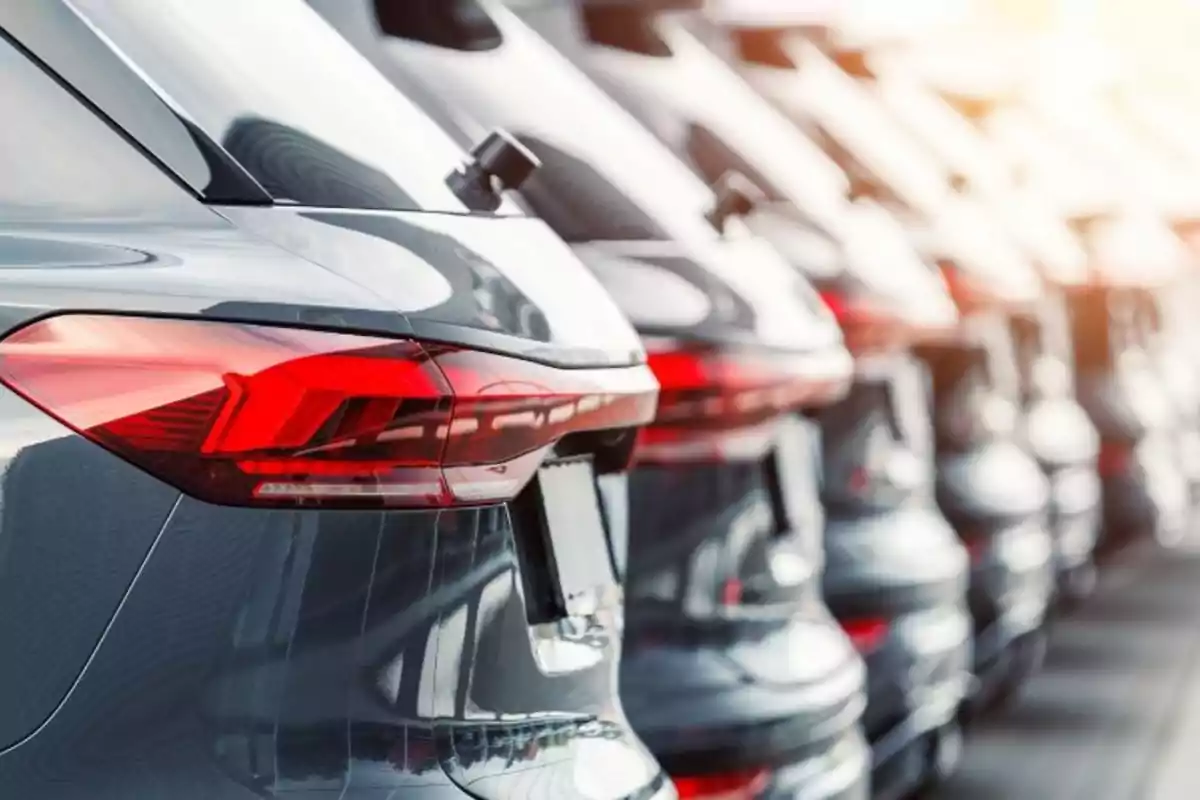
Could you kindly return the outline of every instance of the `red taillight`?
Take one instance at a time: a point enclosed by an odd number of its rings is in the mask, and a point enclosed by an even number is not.
[[[853,298],[839,292],[827,289],[820,292],[821,299],[830,310],[841,328],[847,348],[856,355],[892,352],[908,345],[914,334],[903,322],[888,310],[876,308],[865,301]]]
[[[850,364],[844,353],[815,357],[782,353],[680,347],[668,349],[649,342],[649,364],[662,387],[654,423],[640,433],[637,454],[640,463],[761,459],[775,439],[777,428],[786,413],[800,407],[828,402],[843,393],[850,377]]]
[[[751,770],[733,773],[726,773],[689,777],[672,777],[680,800],[751,800],[765,790],[770,781],[770,773],[766,770]]]
[[[1099,475],[1106,478],[1119,476],[1129,471],[1130,465],[1133,459],[1133,449],[1129,444],[1109,441],[1102,441],[1098,456],[1097,467]]]
[[[980,282],[962,271],[953,261],[946,259],[939,259],[937,263],[950,294],[961,312],[968,313],[988,303],[991,298],[984,290]]]
[[[951,259],[939,259],[937,264],[952,298],[962,314],[969,314],[982,309],[1000,307],[1014,309],[1028,307],[1037,300],[1038,294],[1028,294],[1025,290],[1031,287],[1019,286],[1009,282],[991,280],[963,269]]]
[[[242,505],[338,505],[441,506],[511,499],[525,485],[552,444],[569,433],[639,426],[653,418],[656,384],[648,369],[561,370],[508,357],[410,341],[297,329],[205,321],[94,315],[66,315],[39,320],[0,341],[0,382],[98,444],[195,497],[215,503]]]
[[[867,618],[869,619],[841,620],[840,624],[858,653],[867,654],[878,649],[887,637],[889,632],[889,622],[884,619]]]
[[[991,546],[990,539],[984,536],[979,537],[964,539],[963,544],[970,561],[974,565],[978,565],[982,563],[987,555]]]

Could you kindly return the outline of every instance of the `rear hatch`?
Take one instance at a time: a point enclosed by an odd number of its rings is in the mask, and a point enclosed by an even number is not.
[[[934,437],[929,415],[927,378],[923,367],[909,355],[864,360],[859,376],[847,399],[819,415],[823,460],[821,499],[827,514],[826,537],[827,563],[823,591],[840,619],[857,620],[933,607],[957,606],[964,592],[966,553],[938,508],[935,499]]]
[[[653,416],[657,387],[635,333],[593,277],[545,226],[507,206],[494,218],[469,213],[444,180],[464,160],[463,152],[301,3],[54,3],[0,13],[2,31],[57,73],[52,78],[1,41],[7,99],[27,105],[13,145],[38,140],[55,156],[49,173],[13,183],[0,223],[13,269],[4,270],[7,338],[0,345],[3,407],[20,425],[5,485],[25,500],[7,504],[0,590],[7,594],[4,641],[23,657],[6,660],[3,724],[0,783],[25,796],[49,798],[163,796],[216,800],[301,793],[333,797],[425,796],[626,798],[674,794],[626,722],[614,689],[621,611],[614,542],[623,541],[624,473],[638,427]],[[30,597],[59,597],[31,612]]]
[[[940,506],[962,534],[970,534],[974,524],[999,519],[1022,519],[1039,514],[1046,501],[1045,479],[1024,450],[1020,428],[1020,385],[1018,366],[1008,330],[1002,319],[976,318],[969,345],[950,348],[928,348],[921,354],[930,367],[937,448],[939,455],[938,493]]]
[[[635,722],[646,721],[672,750],[682,744],[676,729],[689,723],[728,727],[791,716],[784,747],[807,735],[811,714],[853,712],[862,667],[819,603],[817,506],[802,490],[812,484],[811,448],[803,424],[782,412],[802,397],[775,408],[770,392],[829,381],[842,388],[851,368],[835,321],[806,281],[734,216],[719,231],[704,218],[714,205],[713,193],[656,140],[510,12],[493,3],[476,3],[495,32],[486,45],[467,36],[436,39],[417,24],[422,15],[398,16],[378,36],[363,2],[354,13],[342,2],[321,2],[317,7],[398,84],[414,85],[431,112],[469,138],[490,126],[503,126],[530,147],[543,164],[522,189],[521,198],[573,246],[633,321],[651,351],[650,363],[664,386],[657,425],[643,437],[630,488],[630,542],[626,584],[630,600],[622,691]],[[760,692],[756,701],[738,708],[707,702],[695,689]],[[679,715],[660,715],[654,699],[669,695]],[[830,691],[787,694],[794,685],[816,682]],[[776,704],[762,702],[764,691],[784,693]]]

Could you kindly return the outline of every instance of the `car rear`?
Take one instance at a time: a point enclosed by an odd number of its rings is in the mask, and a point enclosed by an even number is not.
[[[872,746],[873,792],[884,797],[914,790],[939,772],[952,770],[958,743],[956,712],[969,687],[970,623],[965,608],[966,555],[932,501],[929,464],[900,444],[892,451],[880,440],[893,408],[889,390],[898,373],[919,376],[921,369],[902,353],[918,329],[924,334],[954,326],[955,311],[938,278],[917,258],[883,211],[868,202],[848,203],[838,171],[692,37],[682,15],[659,16],[655,3],[584,4],[576,26],[568,9],[552,4],[531,4],[521,12],[561,50],[584,66],[709,182],[719,187],[726,175],[737,172],[750,179],[766,198],[747,219],[787,256],[792,267],[810,278],[841,325],[849,347],[865,355],[847,398],[813,414],[821,443],[822,501],[825,512],[823,591],[829,607],[868,663],[868,704],[863,723]],[[889,482],[894,470],[905,489],[878,507],[855,493]],[[917,392],[917,421],[921,422],[921,395]]]
[[[973,707],[982,708],[1010,695],[1040,663],[1044,649],[1043,625],[1056,584],[1054,549],[1048,526],[1049,481],[1031,456],[1019,427],[1019,388],[1011,358],[1004,357],[1009,332],[1001,320],[991,319],[991,325],[978,324],[975,338],[950,348],[928,349],[923,355],[932,375],[933,416],[939,456],[938,503],[965,543],[972,562],[970,601],[975,628],[975,671],[981,682]]]
[[[1091,594],[1096,578],[1094,555],[1103,521],[1099,467],[1100,438],[1097,430],[1075,397],[1075,362],[1067,298],[1051,297],[1036,314],[1014,316],[1010,321],[1018,367],[1021,374],[1021,393],[1024,409],[1021,420],[1024,436],[1049,482],[1048,522],[1054,534],[1054,551],[1058,598],[1070,602]]]
[[[1048,285],[1040,301],[1008,315],[1020,380],[1020,430],[1050,483],[1049,524],[1053,535],[1059,588],[1064,596],[1085,595],[1094,580],[1092,553],[1097,540],[1101,518],[1099,481],[1096,471],[1098,437],[1086,413],[1074,398],[1073,361],[1066,296],[1088,282],[1088,252],[1051,203],[1017,184],[1015,172],[994,145],[920,77],[909,51],[917,45],[903,42],[850,42],[844,33],[836,37],[836,61],[887,108],[889,114],[960,180],[962,194],[976,198],[1001,219],[1035,263]],[[771,30],[743,31],[742,44],[766,46],[773,40]]]
[[[1044,476],[1015,428],[1019,398],[995,383],[996,374],[986,364],[1013,366],[1006,318],[1026,311],[1038,298],[1041,280],[1026,255],[979,203],[954,191],[951,172],[894,120],[875,96],[841,68],[836,41],[826,27],[771,27],[759,19],[743,25],[732,17],[728,20],[746,76],[801,126],[811,131],[851,177],[853,192],[875,198],[903,224],[924,255],[940,267],[965,319],[958,338],[921,350],[932,377],[939,505],[973,553],[972,605],[976,624],[976,662],[984,687],[1002,686],[1039,659],[1041,622],[1049,599],[1052,548],[1043,508],[1047,495]]]
[[[952,774],[962,745],[957,713],[972,691],[972,626],[967,604],[969,577],[967,552],[937,506],[934,489],[934,444],[928,408],[927,371],[911,352],[913,345],[937,343],[953,333],[957,315],[942,281],[918,260],[900,259],[898,250],[882,261],[878,251],[847,248],[837,270],[815,279],[824,299],[834,312],[856,354],[856,377],[847,398],[817,414],[822,446],[821,498],[825,511],[826,566],[822,581],[826,601],[869,666],[869,703],[863,723],[873,749],[873,786],[877,797],[904,797]]]
[[[933,494],[933,458],[926,414],[923,370],[919,363],[901,354],[867,359],[847,399],[820,414],[824,475],[821,497],[826,510],[824,591],[827,603],[866,660],[869,674],[869,701],[864,723],[874,754],[874,789],[883,797],[902,797],[952,770],[959,741],[957,710],[970,693],[972,661],[971,620],[967,609],[968,561],[965,549],[937,507]]]
[[[1089,281],[1067,293],[1067,300],[1078,399],[1100,436],[1099,469],[1102,493],[1103,521],[1099,551],[1109,554],[1130,540],[1148,534],[1164,542],[1178,541],[1188,519],[1188,492],[1177,444],[1168,443],[1172,419],[1170,388],[1145,351],[1138,323],[1138,309],[1166,288],[1179,289],[1179,243],[1152,207],[1129,202],[1118,181],[1080,154],[1082,150],[1032,111],[991,90],[947,85],[945,72],[934,68],[926,76],[999,150],[1030,187],[1051,200],[1088,249]]]
[[[862,662],[820,602],[819,510],[814,503],[811,427],[795,414],[800,407],[826,401],[842,392],[851,366],[836,325],[811,288],[734,214],[716,219],[718,199],[658,142],[499,3],[422,4],[422,14],[399,14],[409,4],[313,2],[397,84],[413,84],[429,108],[461,133],[500,125],[529,147],[543,164],[522,189],[521,200],[559,232],[592,269],[640,331],[662,391],[655,421],[641,436],[630,482],[627,628],[621,675],[622,699],[635,727],[671,774],[682,797],[852,798],[865,797],[868,755],[858,727],[862,701]],[[485,40],[469,34],[482,19],[493,34]],[[441,19],[437,36],[422,21]]]
[[[7,258],[0,342],[0,395],[9,443],[0,573],[5,649],[0,784],[15,796],[60,799],[311,797],[667,798],[675,791],[627,724],[615,691],[622,601],[616,564],[625,476],[639,427],[653,417],[658,389],[633,330],[567,248],[535,220],[469,214],[445,180],[463,154],[301,5],[47,3],[0,12],[0,80],[16,117],[4,126],[1,238]],[[316,79],[348,74],[363,81],[356,93]],[[373,135],[354,122],[356,102],[382,130]],[[552,271],[549,287],[532,279],[531,269]],[[311,82],[280,81],[289,68]]]

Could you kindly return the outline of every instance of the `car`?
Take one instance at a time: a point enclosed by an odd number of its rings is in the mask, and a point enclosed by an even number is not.
[[[820,599],[820,542],[812,425],[795,411],[831,400],[845,391],[853,367],[836,322],[807,281],[745,225],[744,198],[733,185],[715,193],[503,4],[487,0],[367,2],[309,1],[396,85],[410,87],[428,111],[468,142],[476,131],[501,126],[543,162],[520,191],[520,199],[571,244],[639,329],[662,387],[657,419],[642,435],[629,485],[629,556],[624,572],[627,600],[620,697],[635,728],[687,798],[865,798],[870,756],[859,726],[864,700],[864,664]]]
[[[1019,429],[1050,483],[1049,522],[1053,536],[1058,598],[1068,602],[1084,599],[1095,585],[1096,572],[1093,555],[1101,527],[1100,479],[1096,470],[1100,436],[1075,397],[1073,347],[1067,306],[1068,296],[1089,282],[1088,251],[1047,199],[1015,183],[1015,173],[991,143],[909,66],[908,46],[890,39],[880,42],[835,30],[830,38],[837,64],[877,98],[882,106],[956,178],[964,195],[977,200],[1000,220],[1039,267],[1046,286],[1042,299],[1009,315],[1012,345],[1020,378]],[[766,43],[779,31],[742,29],[739,44],[749,48]]]
[[[248,797],[489,798],[677,797],[669,778],[633,732],[616,692],[622,600],[617,570],[625,480],[639,430],[654,417],[659,389],[635,331],[592,275],[543,223],[498,199],[494,213],[479,211],[472,170],[482,168],[301,2],[51,2],[0,8],[0,86],[8,113],[0,132],[0,390],[5,440],[0,575],[3,686],[0,690],[0,794],[44,800],[243,800]],[[530,164],[521,151],[493,137],[483,161],[514,181]]]
[[[1182,265],[1190,264],[1195,254],[1186,244],[1186,238],[1200,216],[1200,193],[1195,189],[1199,172],[1187,160],[1171,158],[1165,148],[1134,125],[1133,120],[1121,115],[1112,97],[1111,81],[1102,76],[1124,66],[1101,51],[1093,61],[1092,83],[1069,89],[1060,81],[1035,82],[1024,95],[1027,103],[1056,133],[1063,136],[1118,185],[1128,202],[1142,203],[1157,214],[1166,228],[1160,237],[1171,242],[1175,260]],[[1195,290],[1195,279],[1185,265],[1168,286],[1139,293],[1137,323],[1146,353],[1159,372],[1161,380],[1175,407],[1172,429],[1177,468],[1187,481],[1189,498],[1188,529],[1200,515],[1200,375],[1200,364],[1189,350],[1190,318],[1180,312],[1184,293]]]
[[[711,185],[723,187],[737,179],[756,198],[746,223],[766,236],[815,285],[842,324],[849,346],[863,357],[848,398],[815,415],[822,439],[825,569],[822,588],[833,612],[867,660],[870,686],[865,725],[873,750],[873,785],[877,797],[909,792],[936,774],[952,771],[960,739],[955,715],[970,686],[970,621],[965,609],[966,553],[932,500],[932,453],[919,442],[927,425],[920,367],[905,350],[914,330],[952,329],[958,317],[941,278],[921,261],[886,211],[864,199],[849,201],[845,176],[786,120],[778,116],[734,74],[697,44],[661,36],[655,15],[661,8],[627,4],[583,5],[576,13],[566,4],[522,4],[518,13],[592,74]],[[642,85],[596,66],[590,55],[600,39],[611,64],[639,70]],[[916,428],[897,431],[889,421],[902,412]]]
[[[1002,328],[1008,311],[1036,302],[1042,281],[1023,253],[978,205],[954,193],[946,176],[818,46],[812,46],[799,92],[788,82],[801,80],[797,69],[774,69],[769,83],[748,67],[747,74],[793,118],[791,125],[778,113],[776,125],[807,130],[849,178],[849,198],[872,201],[897,219],[923,257],[943,271],[967,318],[958,339],[921,351],[933,373],[939,503],[973,553],[972,607],[976,623],[975,660],[981,683],[980,704],[1036,667],[1043,647],[1043,623],[1054,586],[1051,538],[1043,517],[1048,491],[1045,479],[1015,429],[979,427],[977,403],[1011,409],[1018,387],[1005,377],[1008,337]],[[662,8],[653,3],[584,3],[580,14],[582,35],[568,35],[569,26],[549,21],[556,12],[539,5],[544,27],[560,32],[555,42],[633,108],[643,108],[647,119],[661,118],[675,108],[676,119],[659,127],[684,130],[693,120],[680,113],[705,114],[705,124],[732,140],[740,127],[761,132],[770,108],[747,84],[731,75],[717,52],[722,30],[691,11]],[[780,149],[769,169],[762,150],[753,172],[778,177],[797,148]],[[974,417],[970,444],[947,431]]]
[[[1032,191],[1048,198],[1079,235],[1088,251],[1090,266],[1088,283],[1067,295],[1075,364],[1077,396],[1100,434],[1099,468],[1104,512],[1099,554],[1106,557],[1119,553],[1128,542],[1149,536],[1166,545],[1178,542],[1188,527],[1191,499],[1181,451],[1179,400],[1146,347],[1145,310],[1158,308],[1162,297],[1177,294],[1183,282],[1185,258],[1178,238],[1151,204],[1136,202],[1094,161],[1081,156],[1082,148],[1021,101],[1005,72],[986,82],[949,81],[941,58],[923,68],[928,81],[989,139]]]
[[[883,107],[838,66],[828,30],[786,35],[786,47],[797,56],[791,67],[754,61],[747,47],[738,52],[748,78],[801,125],[817,133],[859,184],[861,192],[878,197],[923,240],[926,254],[941,267],[964,317],[964,337],[956,343],[923,349],[922,355],[932,374],[932,405],[937,444],[939,504],[967,546],[972,558],[971,606],[975,629],[975,671],[980,684],[968,707],[968,717],[1010,699],[1040,665],[1045,649],[1045,622],[1055,584],[1053,546],[1046,514],[1050,488],[1019,428],[1020,385],[1008,321],[1015,314],[1027,313],[1040,297],[1042,281],[1027,256],[987,209],[954,190],[953,177],[891,118]]]

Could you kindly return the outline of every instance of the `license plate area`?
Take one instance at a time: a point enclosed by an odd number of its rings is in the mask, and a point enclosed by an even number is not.
[[[616,582],[606,520],[591,461],[587,458],[548,463],[540,468],[534,479],[513,504],[514,531],[530,624],[542,624],[594,612],[597,598]]]
[[[773,509],[776,533],[780,535],[805,532],[819,532],[822,523],[819,499],[819,482],[821,474],[821,455],[819,441],[819,432],[814,424],[798,417],[789,417],[782,426],[773,449],[767,457],[764,465]]]

